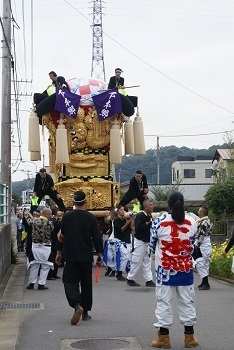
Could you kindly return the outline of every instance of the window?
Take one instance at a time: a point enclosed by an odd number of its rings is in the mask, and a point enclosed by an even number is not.
[[[175,168],[172,168],[172,175],[173,181],[176,181],[176,175]]]
[[[205,169],[205,178],[211,178],[213,173],[213,169]]]
[[[184,169],[184,178],[195,178],[195,169]]]

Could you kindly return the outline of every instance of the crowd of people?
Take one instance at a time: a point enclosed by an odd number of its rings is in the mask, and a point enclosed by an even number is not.
[[[75,310],[70,323],[75,326],[80,319],[87,321],[91,319],[89,312],[92,308],[92,273],[94,248],[97,255],[96,265],[106,267],[105,277],[115,277],[117,281],[126,282],[129,287],[139,287],[140,285],[136,280],[141,270],[145,281],[145,287],[156,287],[156,321],[154,325],[158,330],[156,338],[151,345],[156,348],[171,348],[169,332],[173,320],[172,309],[172,301],[175,293],[178,303],[180,321],[184,326],[184,347],[194,347],[198,345],[198,341],[194,336],[194,327],[196,323],[195,295],[194,286],[194,267],[201,279],[198,290],[210,290],[210,285],[208,281],[210,256],[212,248],[210,238],[212,231],[212,224],[208,216],[208,210],[207,206],[201,206],[198,211],[197,221],[191,214],[185,212],[183,195],[179,192],[172,193],[168,199],[168,212],[162,212],[154,220],[152,216],[154,206],[153,201],[148,198],[148,188],[146,176],[138,169],[130,182],[129,188],[117,207],[112,209],[101,239],[100,229],[96,217],[85,209],[86,195],[83,191],[74,192],[73,199],[74,206],[72,210],[58,212],[54,209],[44,208],[41,213],[36,210],[36,206],[19,213],[16,223],[17,229],[17,251],[25,251],[28,259],[29,276],[27,289],[34,289],[36,282],[38,290],[47,290],[46,281],[59,279],[57,272],[60,265],[64,266],[62,280],[68,304]],[[61,208],[65,209],[62,200],[56,191],[53,182],[45,181],[47,175],[45,169],[41,169],[35,181],[35,198],[42,198],[42,191],[52,194]],[[234,243],[233,237],[224,252],[224,257]],[[134,211],[128,212],[128,203],[133,200]],[[155,261],[155,279],[152,272],[152,255]],[[26,241],[22,236],[24,230],[27,235]],[[41,185],[48,183],[45,187]]]
[[[73,210],[67,210],[60,195],[55,189],[52,177],[42,168],[36,176],[31,211],[26,210],[19,213],[16,223],[17,229],[17,248],[19,252],[25,249],[28,260],[29,276],[27,289],[34,289],[36,282],[39,290],[47,290],[46,280],[60,278],[57,274],[58,267],[64,264],[62,280],[68,305],[75,310],[70,321],[72,325],[76,325],[80,319],[87,321],[91,319],[90,312],[92,308],[93,299],[92,292],[92,273],[94,248],[97,255],[96,266],[100,268],[104,263],[106,277],[115,277],[117,281],[124,282],[131,287],[141,286],[136,280],[141,269],[145,283],[145,287],[155,287],[156,293],[156,321],[154,325],[157,329],[156,339],[152,341],[151,346],[157,348],[170,348],[170,328],[173,322],[172,305],[173,295],[177,297],[180,321],[184,328],[184,347],[194,347],[198,345],[198,341],[194,336],[194,328],[197,319],[195,305],[194,274],[195,267],[201,279],[198,290],[210,290],[210,285],[208,280],[210,257],[212,249],[210,238],[212,231],[212,224],[208,216],[208,208],[204,206],[199,207],[197,219],[185,211],[183,195],[179,192],[173,192],[168,199],[168,212],[162,212],[154,220],[152,216],[154,204],[148,196],[149,191],[146,176],[140,170],[136,171],[130,182],[129,188],[117,206],[110,211],[110,217],[103,232],[103,241],[96,217],[85,209],[86,195],[83,191],[76,191],[73,196]],[[49,208],[44,208],[41,213],[36,211],[43,196],[48,194],[61,211],[60,215]],[[120,76],[122,70],[116,69],[116,76],[110,79],[109,88],[115,85],[124,88],[124,80]],[[234,235],[224,252],[224,256],[234,244]],[[56,73],[50,72],[52,84],[57,85]],[[152,255],[155,261],[155,279],[152,272]],[[133,201],[134,211],[128,212],[128,204]],[[27,234],[26,243],[22,236],[24,230]]]

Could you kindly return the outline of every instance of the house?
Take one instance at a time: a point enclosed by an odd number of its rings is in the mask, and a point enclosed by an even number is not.
[[[195,155],[197,156],[177,156],[173,158],[172,171],[172,184],[176,185],[177,183],[179,186],[179,190],[183,193],[185,200],[204,200],[204,196],[208,189],[214,182],[212,164],[213,157],[211,156]]]
[[[217,182],[217,180],[221,180],[227,177],[228,175],[228,165],[232,162],[234,161],[234,154],[232,154],[233,150],[229,149],[216,149],[215,154],[212,161],[212,167],[213,173],[215,180],[214,182]]]

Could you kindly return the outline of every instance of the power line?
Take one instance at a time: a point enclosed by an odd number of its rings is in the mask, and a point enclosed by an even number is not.
[[[143,135],[146,137],[162,137],[166,138],[177,137],[189,137],[204,136],[220,134],[230,133],[232,131],[224,131],[222,132],[214,132],[208,133],[192,134],[175,135]]]
[[[234,112],[212,101],[196,92],[182,84],[177,81],[161,71],[134,53],[119,42],[113,38],[104,31],[103,32],[104,34],[122,48],[140,61],[147,65],[149,67],[157,72],[163,76],[176,84],[181,87],[197,96],[213,105],[230,113],[234,115]],[[92,23],[82,12],[77,9],[66,0],[63,0],[77,12],[81,15],[90,23]]]

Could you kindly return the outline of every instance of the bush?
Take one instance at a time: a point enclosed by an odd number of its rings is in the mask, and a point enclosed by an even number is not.
[[[212,244],[212,252],[210,264],[210,274],[216,275],[221,277],[234,279],[233,278],[233,274],[231,270],[232,261],[233,249],[231,249],[228,253],[226,258],[224,258],[222,254],[227,246],[228,240],[226,240],[226,241],[219,245],[215,244]]]

